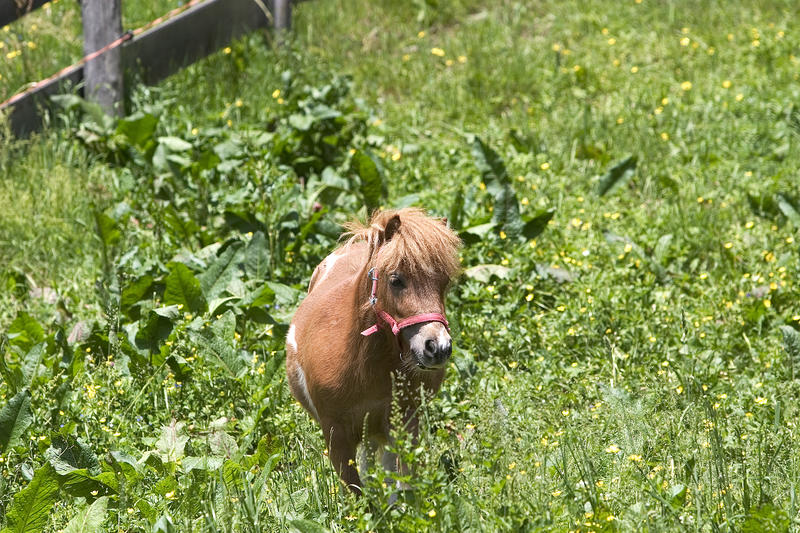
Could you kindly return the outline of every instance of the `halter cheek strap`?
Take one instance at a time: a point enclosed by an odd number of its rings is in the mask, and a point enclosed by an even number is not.
[[[369,301],[375,311],[378,318],[378,322],[369,328],[361,332],[361,336],[368,336],[377,332],[384,323],[390,328],[393,334],[397,337],[402,329],[416,324],[435,321],[443,324],[449,332],[449,324],[444,314],[438,313],[425,313],[409,317],[400,321],[395,320],[391,315],[377,307],[377,289],[378,279],[373,267],[368,274],[369,278],[372,282],[371,296]]]

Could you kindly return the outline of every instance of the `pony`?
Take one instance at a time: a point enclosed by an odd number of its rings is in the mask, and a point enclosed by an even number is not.
[[[444,219],[432,218],[419,208],[375,212],[367,226],[355,221],[346,224],[345,242],[316,267],[310,280],[308,293],[292,317],[286,340],[286,371],[292,394],[321,427],[328,449],[329,459],[342,481],[356,494],[360,494],[362,485],[356,462],[357,446],[366,453],[381,448],[384,469],[394,471],[404,467],[383,447],[390,442],[393,395],[402,421],[415,440],[418,435],[417,411],[420,403],[420,388],[430,396],[441,387],[452,346],[445,310],[445,298],[448,287],[461,270],[458,254],[461,242]],[[365,456],[359,454],[359,464],[363,469]]]

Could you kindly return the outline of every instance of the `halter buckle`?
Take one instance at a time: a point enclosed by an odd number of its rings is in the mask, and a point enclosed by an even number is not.
[[[377,294],[376,296],[378,278],[375,274],[375,266],[368,271],[368,277],[372,282],[371,296],[369,301],[371,306],[375,306],[377,302]]]

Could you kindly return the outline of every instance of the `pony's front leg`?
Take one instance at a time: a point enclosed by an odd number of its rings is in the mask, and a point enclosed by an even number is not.
[[[361,481],[356,466],[356,451],[358,440],[341,426],[331,425],[326,433],[329,452],[329,457],[334,468],[348,488],[357,495],[361,495]]]

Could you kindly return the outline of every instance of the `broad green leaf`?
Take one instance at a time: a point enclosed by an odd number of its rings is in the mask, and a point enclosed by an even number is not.
[[[21,348],[23,352],[27,352],[37,344],[41,343],[44,339],[44,331],[41,325],[33,318],[28,314],[23,312],[18,315],[8,328],[8,344]]]
[[[800,214],[795,206],[788,198],[781,194],[776,194],[776,200],[779,208],[784,215],[796,228],[800,228]]]
[[[299,533],[328,533],[329,530],[316,522],[305,519],[295,519],[288,522],[290,528]]]
[[[45,352],[46,343],[40,343],[30,349],[23,359],[21,367],[23,381],[21,385],[30,387],[37,375],[42,358]]]
[[[27,486],[15,495],[6,515],[6,527],[2,533],[40,533],[47,524],[51,510],[58,498],[59,485],[55,472],[48,463],[35,471],[34,477]]]
[[[482,264],[469,268],[464,271],[465,276],[471,279],[475,279],[484,283],[488,283],[491,279],[493,275],[501,279],[507,279],[510,271],[509,267],[493,264]]]
[[[245,475],[243,467],[238,463],[232,460],[226,460],[223,465],[223,480],[227,489],[230,491],[239,490],[243,490],[245,481],[244,477]]]
[[[523,222],[520,216],[518,201],[508,176],[504,161],[501,156],[476,136],[472,141],[472,153],[476,166],[480,172],[487,191],[494,197],[493,215],[492,219],[498,230],[502,230],[511,236],[518,236],[523,228]]]
[[[50,463],[58,474],[63,475],[79,469],[86,469],[93,474],[100,474],[100,463],[94,451],[84,442],[81,439],[70,436],[55,435],[51,441],[51,445],[45,452],[45,457]]]
[[[615,165],[602,177],[598,186],[598,194],[601,196],[612,192],[626,183],[633,177],[637,164],[637,160],[635,156],[630,156]]]
[[[158,454],[165,463],[174,462],[184,457],[184,450],[189,438],[185,435],[183,430],[185,423],[174,420],[167,426],[163,426],[161,434],[156,444],[156,450]]]
[[[189,151],[193,148],[192,144],[184,140],[177,137],[171,136],[166,136],[164,137],[159,137],[158,140],[159,144],[167,147],[170,151],[179,152]]]
[[[140,477],[141,467],[140,463],[132,456],[123,451],[115,450],[110,452],[110,455],[113,459],[113,465],[117,468],[124,474],[125,478],[129,483],[134,481]]]
[[[96,499],[91,505],[86,506],[77,513],[69,522],[63,530],[63,533],[93,533],[99,531],[107,515],[107,509],[109,497],[106,496]]]
[[[92,449],[80,439],[70,436],[57,435],[52,438],[52,444],[45,452],[45,457],[58,476],[62,490],[72,496],[93,499],[97,494],[104,495],[118,491],[118,482],[114,473],[110,472],[101,472],[99,460]]]
[[[386,195],[386,187],[382,170],[373,157],[369,154],[361,150],[357,150],[352,159],[355,172],[359,177],[361,181],[361,186],[360,191],[364,199],[368,210],[373,210],[379,206],[382,198]]]
[[[202,314],[206,309],[206,302],[199,281],[188,267],[182,263],[169,263],[168,267],[170,272],[165,281],[165,289],[163,299],[163,303],[169,305],[175,304],[184,306],[184,310],[196,314]]]
[[[479,242],[496,229],[496,222],[489,222],[473,226],[463,229],[459,234],[460,237],[465,244],[473,244]]]
[[[149,275],[144,275],[128,284],[122,291],[120,301],[121,312],[128,313],[131,308],[142,300],[149,296],[148,292],[153,284],[153,278]]]
[[[489,193],[496,196],[502,192],[503,186],[510,182],[504,162],[497,152],[496,152],[483,142],[479,137],[475,136],[472,140],[471,145],[471,151],[476,166],[481,174],[483,182],[486,186]]]
[[[153,527],[153,533],[175,533],[178,531],[169,515],[164,514],[158,520]]]
[[[184,473],[188,473],[193,470],[212,471],[217,471],[223,464],[226,459],[222,457],[206,456],[196,457],[198,456],[187,456],[182,459],[181,464]]]
[[[224,431],[220,430],[217,430],[212,432],[209,438],[209,444],[212,454],[228,458],[233,458],[238,452],[238,446],[236,440],[231,435]]]
[[[141,324],[135,333],[134,343],[137,348],[149,351],[151,359],[160,352],[161,346],[169,337],[173,329],[173,321],[180,315],[176,305],[151,310],[143,324]],[[157,362],[152,360],[153,364],[160,364],[163,360]]]
[[[522,229],[522,235],[528,239],[534,239],[546,229],[548,222],[553,218],[555,211],[554,207],[536,213],[533,217],[526,219]]]
[[[15,446],[19,443],[32,422],[33,417],[30,406],[31,400],[30,392],[26,389],[24,389],[11,398],[5,406],[0,411],[0,455],[4,454],[7,450]]]
[[[116,131],[126,136],[131,144],[140,149],[145,149],[147,145],[151,142],[158,123],[158,118],[150,114],[137,113],[123,118],[118,121]]]
[[[262,279],[266,276],[269,269],[270,259],[270,253],[269,244],[263,232],[257,230],[253,235],[246,247],[244,253],[244,269],[248,278],[253,279]]]
[[[294,113],[288,117],[288,122],[291,127],[300,131],[305,131],[309,130],[314,120],[311,116],[306,114]]]
[[[783,347],[792,360],[797,363],[800,363],[800,332],[789,326],[783,324],[780,328],[783,338]]]
[[[118,242],[121,237],[121,233],[117,226],[116,222],[106,214],[99,211],[95,211],[94,214],[96,232],[105,248],[109,248]]]
[[[276,301],[279,305],[292,306],[296,305],[303,295],[304,292],[281,283],[268,281],[266,284],[275,294]]]
[[[670,487],[668,493],[667,498],[671,506],[676,510],[682,508],[686,500],[687,490],[686,486],[681,484],[677,484]]]
[[[210,363],[215,365],[224,370],[230,377],[239,378],[247,371],[247,357],[242,355],[242,351],[235,348],[233,344],[235,329],[235,316],[232,311],[228,311],[210,326],[200,331],[191,331],[190,336],[200,349],[198,354]]]
[[[0,335],[0,374],[7,385],[9,389],[10,394],[15,395],[24,385],[24,377],[21,369],[18,364],[9,366],[6,360],[5,354],[6,352],[6,345],[9,344],[5,335]]]
[[[511,236],[517,236],[523,230],[523,223],[520,216],[519,206],[517,198],[512,188],[509,184],[503,184],[494,199],[493,214],[493,221],[497,227]]]
[[[206,271],[199,276],[199,280],[204,294],[207,301],[214,299],[222,293],[233,279],[240,278],[242,274],[240,266],[242,259],[242,243],[239,241],[234,241],[221,252],[209,265]]]
[[[574,281],[578,276],[574,273],[566,269],[551,265],[547,263],[538,263],[535,265],[537,273],[542,277],[554,279],[557,283],[562,283]]]

